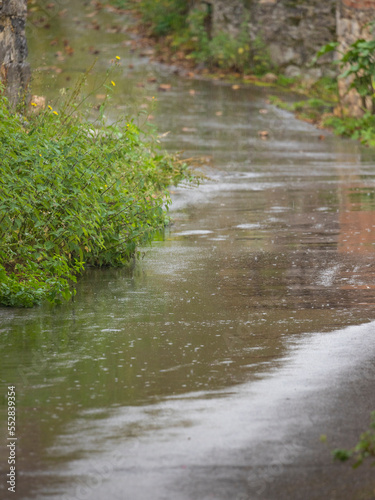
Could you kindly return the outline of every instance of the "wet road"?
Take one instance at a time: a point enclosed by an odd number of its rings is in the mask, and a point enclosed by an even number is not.
[[[0,309],[1,390],[11,383],[17,386],[18,478],[16,499],[199,499],[267,500],[292,499],[375,499],[374,471],[365,465],[356,471],[331,461],[332,448],[352,446],[369,422],[370,411],[375,408],[374,385],[375,334],[374,265],[375,154],[353,142],[337,139],[310,126],[268,104],[266,90],[249,86],[236,90],[222,82],[201,81],[174,74],[173,69],[151,64],[132,50],[133,44],[120,29],[126,19],[103,11],[94,16],[102,31],[92,27],[93,7],[69,4],[69,14],[53,17],[54,30],[42,28],[29,42],[35,74],[34,90],[52,97],[86,67],[91,46],[101,52],[95,75],[99,78],[112,57],[120,55],[122,64],[117,73],[112,115],[138,107],[152,114],[162,138],[163,148],[205,158],[203,169],[209,178],[198,187],[173,188],[172,226],[148,248],[134,270],[90,270],[80,281],[75,301],[57,308],[41,307],[30,311]],[[66,38],[75,51],[73,56],[56,55]],[[1,468],[6,470],[6,449],[1,442]],[[157,92],[158,84],[168,82],[172,87],[169,92]],[[0,432],[5,433],[5,408],[1,406]],[[261,130],[269,131],[268,141],[258,137]],[[11,498],[0,484],[0,498]],[[156,109],[149,108],[156,94]]]

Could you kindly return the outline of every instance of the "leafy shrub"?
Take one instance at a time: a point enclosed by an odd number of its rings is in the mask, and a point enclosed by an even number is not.
[[[45,299],[55,303],[69,298],[75,293],[72,287],[77,275],[87,266],[116,266],[126,264],[136,253],[137,246],[149,241],[154,231],[164,226],[167,220],[165,208],[169,202],[167,185],[189,177],[186,164],[157,150],[155,141],[151,138],[145,139],[133,120],[120,121],[112,125],[94,124],[76,116],[77,105],[74,100],[67,101],[59,113],[50,107],[42,113],[26,117],[10,111],[7,99],[0,95],[0,153],[1,157],[0,194],[0,304],[12,306],[31,306]],[[78,94],[77,87],[73,94],[74,99]]]
[[[205,26],[205,19],[207,14],[202,10],[196,8],[191,11],[188,18],[189,28],[186,37],[196,41],[191,56],[198,62],[206,63],[227,70],[234,70],[243,73],[251,71],[260,75],[265,73],[271,69],[271,61],[267,49],[262,41],[259,37],[251,41],[248,29],[248,20],[245,19],[238,34],[235,36],[224,31],[220,31],[210,38]]]
[[[371,146],[375,146],[375,117],[372,113],[368,111],[361,118],[346,116],[342,117],[332,116],[327,117],[324,121],[324,126],[332,128],[335,134],[342,136],[350,137],[355,140],[359,140],[364,144]]]
[[[350,78],[351,82],[348,89],[355,89],[361,98],[362,106],[364,111],[369,111],[375,115],[375,99],[374,95],[375,75],[375,40],[370,40],[358,39],[351,44],[346,52],[341,53],[341,58],[335,62],[339,65],[341,72],[339,78]],[[322,47],[317,54],[316,59],[330,52],[337,50],[339,45],[337,42],[332,42]]]
[[[239,33],[235,36],[223,31],[216,33],[211,37],[207,24],[211,15],[211,8],[209,4],[204,7],[189,8],[189,2],[185,0],[128,0],[127,6],[131,6],[140,14],[141,22],[149,28],[151,34],[157,38],[163,38],[172,49],[183,50],[189,59],[225,70],[233,70],[243,73],[252,71],[260,76],[270,70],[272,66],[270,57],[265,45],[259,36],[254,40],[250,40],[248,29],[248,20],[245,18]]]

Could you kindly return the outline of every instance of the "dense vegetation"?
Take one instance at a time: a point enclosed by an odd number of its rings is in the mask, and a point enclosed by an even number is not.
[[[363,116],[359,117],[350,117],[342,107],[340,116],[328,116],[324,121],[324,125],[332,128],[337,134],[347,136],[354,139],[358,139],[365,144],[375,147],[375,100],[374,96],[375,74],[375,40],[370,40],[358,39],[349,46],[347,50],[339,55],[340,57],[334,62],[338,65],[340,72],[339,78],[343,79],[350,78],[351,82],[349,86],[348,90],[354,89],[358,94],[362,103]],[[318,52],[317,58],[331,51],[338,49],[338,43],[330,43],[325,46]]]
[[[345,52],[341,54],[334,62],[339,68],[338,80],[349,78],[351,82],[347,91],[355,90],[358,94],[361,102],[362,116],[350,116],[346,108],[340,102],[340,98],[338,94],[338,82],[324,77],[305,92],[311,97],[295,102],[286,102],[278,97],[271,97],[271,101],[278,106],[293,112],[300,118],[330,129],[337,135],[349,137],[355,140],[360,140],[363,144],[375,147],[375,100],[374,96],[375,76],[375,41],[360,39],[352,43]],[[336,41],[326,45],[318,52],[317,58],[338,48]]]
[[[210,30],[211,5],[203,2],[201,6],[189,9],[189,2],[185,0],[112,0],[112,2],[123,7],[131,8],[139,16],[142,26],[146,28],[147,34],[158,41],[160,51],[172,54],[172,61],[177,52],[186,60],[190,60],[196,64],[202,64],[212,70],[218,69],[262,75],[271,69],[271,61],[266,47],[259,38],[251,40],[247,29],[248,19],[244,19],[239,33],[235,36],[223,31],[211,35]]]
[[[200,7],[190,9],[188,0],[111,0],[122,7],[131,8],[139,17],[141,25],[146,28],[146,35],[157,40],[159,49],[173,55],[171,62],[190,60],[196,64],[202,64],[213,73],[218,69],[231,72],[248,73],[260,76],[271,70],[276,71],[272,66],[267,49],[261,39],[251,40],[246,26],[248,20],[243,19],[243,28],[236,37],[225,32],[216,33],[212,37],[209,29],[210,5],[202,2]],[[305,85],[302,80],[287,78],[279,74],[277,80],[278,85],[308,95],[309,99],[295,103],[284,103],[279,99],[274,99],[275,104],[295,112],[301,118],[324,127],[331,128],[336,134],[358,139],[365,144],[375,147],[375,100],[373,91],[375,83],[375,41],[359,39],[349,46],[348,50],[339,57],[335,62],[339,69],[339,78],[352,78],[351,89],[355,89],[360,94],[364,115],[359,118],[350,117],[339,104],[337,83],[334,79],[323,78],[314,84]],[[319,57],[333,50],[337,50],[338,44],[334,41],[323,47],[316,56]]]
[[[133,120],[123,121],[110,125],[97,121],[93,123],[77,116],[77,107],[71,99],[57,112],[50,107],[38,114],[32,113],[28,116],[11,111],[6,98],[0,95],[0,152],[1,160],[0,193],[0,304],[12,306],[31,306],[45,299],[55,303],[72,296],[77,275],[88,266],[116,266],[126,264],[137,253],[137,246],[145,244],[156,230],[165,226],[168,201],[167,186],[189,177],[186,164],[173,157],[159,153],[155,139],[145,139]]]

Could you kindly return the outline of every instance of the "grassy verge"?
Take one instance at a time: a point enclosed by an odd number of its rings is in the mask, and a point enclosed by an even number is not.
[[[293,112],[297,118],[301,119],[322,128],[331,130],[337,135],[359,141],[366,146],[375,147],[375,115],[366,111],[362,117],[355,117],[347,116],[344,111],[339,107],[337,99],[307,98],[303,100],[294,102],[287,102],[275,96],[270,96],[271,103],[283,109]]]
[[[123,8],[131,9],[138,20],[138,32],[152,41],[156,50],[157,58],[167,63],[176,63],[187,68],[197,70],[197,68],[210,73],[221,72],[243,75],[250,74],[261,76],[273,69],[267,48],[260,38],[251,41],[247,27],[247,19],[245,19],[236,36],[223,31],[210,34],[210,5],[202,3],[200,7],[189,9],[189,2],[184,0],[112,0],[113,5]]]
[[[126,264],[137,252],[137,246],[147,243],[155,232],[167,223],[166,209],[169,201],[167,186],[192,177],[186,164],[177,158],[160,152],[156,141],[148,134],[143,134],[132,119],[122,120],[109,126],[98,119],[94,124],[77,115],[79,84],[70,99],[57,111],[49,107],[37,114],[31,112],[28,116],[11,112],[7,99],[0,95],[0,153],[1,157],[0,196],[0,304],[11,306],[31,306],[46,299],[55,304],[74,295],[74,284],[79,274],[88,266],[118,266]]]
[[[273,104],[282,109],[293,112],[296,116],[298,118],[318,126],[323,126],[323,121],[327,118],[323,118],[331,114],[336,104],[319,98],[311,98],[293,102],[287,102],[275,96],[271,96],[269,101]]]

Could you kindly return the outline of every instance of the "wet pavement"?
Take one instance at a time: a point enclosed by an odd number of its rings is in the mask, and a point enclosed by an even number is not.
[[[370,499],[375,497],[374,469],[366,465],[356,470],[332,461],[331,449],[354,445],[369,423],[370,411],[374,409],[375,341],[374,261],[375,155],[355,142],[339,139],[319,130],[268,104],[269,89],[243,85],[238,91],[223,82],[189,79],[132,51],[134,43],[118,28],[129,19],[103,10],[92,16],[93,7],[66,2],[70,14],[50,18],[54,30],[38,27],[30,39],[30,57],[35,71],[34,92],[53,97],[90,63],[88,53],[99,49],[99,58],[92,82],[101,78],[113,56],[120,56],[111,116],[138,108],[147,112],[139,118],[143,123],[151,112],[164,148],[184,151],[183,155],[204,157],[203,170],[208,178],[198,187],[172,188],[172,225],[148,247],[134,269],[89,270],[80,281],[74,302],[55,308],[45,306],[29,310],[0,309],[1,389],[12,383],[17,387],[17,495],[9,496],[1,483],[0,498],[57,499],[196,500]],[[64,45],[67,38],[75,54],[56,55]],[[5,436],[5,407],[0,406],[0,429]],[[1,442],[1,468],[6,470],[6,449]],[[169,82],[172,90],[158,93],[159,84]],[[257,132],[268,130],[268,140],[262,140]],[[151,110],[152,96],[156,96],[157,106]]]

